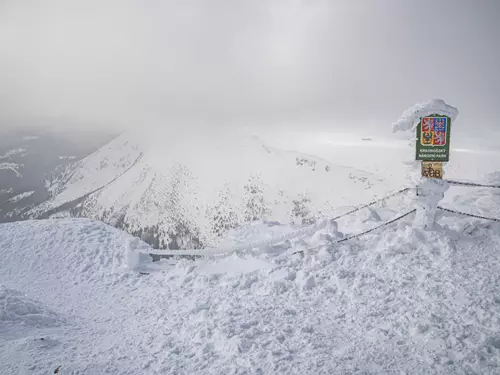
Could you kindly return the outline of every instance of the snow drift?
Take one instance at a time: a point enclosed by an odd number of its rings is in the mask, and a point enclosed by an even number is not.
[[[42,304],[25,297],[21,292],[4,287],[0,284],[0,331],[6,329],[8,325],[17,325],[16,330],[21,327],[42,328],[47,328],[60,325],[63,321],[57,314]]]
[[[102,284],[112,283],[115,277],[120,278],[128,270],[133,269],[137,266],[136,255],[140,249],[149,249],[148,245],[137,239],[105,224],[87,219],[74,219],[62,220],[43,220],[9,223],[0,225],[0,249],[2,249],[2,269],[3,277],[11,282],[15,280],[16,290],[42,290],[46,283],[51,283],[51,289],[58,288],[65,289],[68,284],[100,282]],[[29,275],[36,275],[36,282],[29,278]]]
[[[143,273],[132,271],[127,265],[134,248],[148,249],[145,245],[114,229],[88,220],[31,221],[0,225],[0,247],[2,251],[0,282],[7,288],[22,290],[28,298],[38,300],[68,318],[67,325],[43,332],[52,344],[50,348],[32,345],[26,350],[27,338],[0,338],[0,365],[1,373],[52,372],[60,364],[67,373],[118,374],[156,373],[169,374],[332,374],[498,374],[500,366],[500,227],[444,214],[434,232],[424,232],[412,228],[408,219],[356,240],[333,245],[318,235],[290,244],[279,252],[243,253],[220,259],[181,260],[173,265],[163,261],[154,265],[146,258],[136,255],[135,264]],[[368,225],[376,225],[388,213],[386,208],[372,211],[348,223],[353,232]],[[289,231],[286,225],[257,225],[262,238]],[[245,236],[244,227],[233,233],[234,240],[254,239],[257,234],[254,225]]]

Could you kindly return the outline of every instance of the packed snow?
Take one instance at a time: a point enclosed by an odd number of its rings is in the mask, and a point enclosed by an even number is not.
[[[40,329],[53,327],[61,324],[63,320],[57,314],[38,302],[26,298],[24,294],[18,291],[10,289],[0,285],[0,332],[7,333],[12,333],[16,334],[24,328]]]
[[[0,265],[1,302],[0,373],[52,373],[60,366],[62,373],[75,374],[305,374],[499,374],[500,367],[500,225],[442,213],[435,230],[427,232],[412,228],[411,217],[356,240],[331,244],[328,226],[312,236],[284,243],[280,249],[241,252],[222,257],[187,260],[151,262],[148,245],[122,232],[98,222],[84,219],[66,219],[18,222],[0,225],[0,247],[3,256]],[[276,223],[257,223],[234,231],[226,243],[264,239],[298,229]],[[386,206],[349,220],[348,229],[354,233],[393,214]]]

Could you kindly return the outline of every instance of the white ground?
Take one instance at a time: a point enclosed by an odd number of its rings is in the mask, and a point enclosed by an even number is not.
[[[113,228],[88,220],[64,220],[30,221],[0,225],[0,285],[0,374],[49,374],[61,365],[61,374],[401,374],[500,374],[500,227],[449,216],[444,216],[436,232],[426,233],[414,230],[404,222],[357,241],[331,246],[316,236],[280,252],[234,255],[219,259],[152,263],[138,250],[147,251],[147,245]],[[308,249],[305,254],[293,254],[294,249]],[[375,217],[373,213],[364,217],[365,224]],[[267,236],[262,225],[262,237]]]

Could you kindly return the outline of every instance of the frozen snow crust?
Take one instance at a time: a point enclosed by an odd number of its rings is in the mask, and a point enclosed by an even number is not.
[[[270,252],[232,255],[224,258],[152,263],[137,250],[147,250],[147,245],[117,230],[91,220],[57,220],[20,222],[0,225],[0,293],[1,323],[5,334],[0,334],[0,373],[27,374],[50,374],[60,365],[62,374],[420,374],[500,374],[500,227],[446,214],[434,231],[425,232],[411,228],[411,218],[355,241],[332,245],[328,243],[328,233],[322,232]],[[363,218],[363,227],[387,214],[375,211]],[[25,311],[53,319],[28,320]],[[26,332],[19,328],[22,321],[34,328]],[[288,232],[272,226],[272,232]]]

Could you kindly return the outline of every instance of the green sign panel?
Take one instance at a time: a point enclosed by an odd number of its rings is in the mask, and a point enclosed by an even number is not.
[[[451,120],[449,117],[436,114],[433,115],[422,117],[417,127],[416,156],[416,160],[435,162],[445,162],[449,161],[450,142]]]

